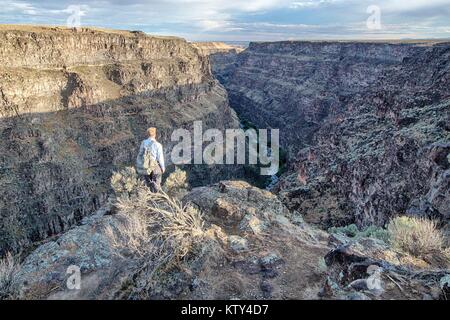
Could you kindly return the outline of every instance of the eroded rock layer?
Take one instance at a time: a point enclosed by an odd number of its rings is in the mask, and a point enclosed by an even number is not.
[[[341,112],[356,96],[370,92],[375,93],[381,89],[379,80],[385,78],[389,72],[395,72],[414,57],[425,59],[430,56],[434,57],[444,54],[448,49],[449,43],[422,43],[416,44],[394,43],[322,42],[289,42],[259,43],[251,43],[248,49],[238,55],[234,63],[234,67],[225,77],[219,71],[217,75],[229,92],[232,107],[259,127],[283,128],[281,135],[285,148],[296,148],[310,144],[312,135],[326,117]],[[388,85],[398,85],[393,81],[388,81]],[[408,79],[413,82],[420,79]],[[219,59],[216,64],[222,64]]]
[[[219,53],[226,53],[230,52],[239,53],[243,51],[244,49],[243,47],[230,45],[222,42],[193,42],[192,44],[198,49],[201,54],[206,56],[213,55]]]

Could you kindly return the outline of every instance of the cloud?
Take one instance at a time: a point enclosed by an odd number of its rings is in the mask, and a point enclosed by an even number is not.
[[[384,0],[378,5],[388,12],[408,12],[421,10],[425,9],[436,8],[444,9],[445,8],[449,9],[450,5],[450,0],[407,0],[409,1],[401,0],[390,0],[388,1]]]
[[[338,0],[305,0],[301,1],[295,1],[291,2],[290,7],[291,8],[297,9],[312,8],[316,8],[325,5],[327,5],[338,2]]]
[[[11,1],[0,1],[0,6],[2,7],[2,11],[4,12],[11,13],[19,13],[31,15],[35,15],[37,12],[36,8],[32,5],[28,3],[19,2]]]
[[[340,38],[401,37],[448,37],[450,14],[450,0],[263,0],[131,0],[127,1],[113,0],[50,0],[43,2],[35,0],[0,0],[0,5],[3,9],[0,13],[0,23],[21,23],[64,24],[72,12],[68,8],[71,4],[80,6],[80,16],[82,25],[124,29],[140,29],[149,33],[177,35],[197,40],[243,39],[247,40],[258,39],[278,40],[296,38]],[[369,31],[365,26],[368,18],[367,7],[373,4],[380,6],[382,29]]]

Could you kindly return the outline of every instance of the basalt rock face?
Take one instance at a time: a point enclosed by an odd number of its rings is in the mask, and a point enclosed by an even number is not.
[[[183,90],[190,93],[196,90],[202,94],[207,87],[212,85],[213,80],[210,74],[208,61],[198,54],[196,50],[183,39],[173,38],[152,37],[137,33],[88,29],[74,30],[55,28],[25,28],[15,27],[11,30],[3,27],[0,35],[2,42],[0,49],[0,59],[2,63],[1,116],[6,117],[26,113],[42,113],[76,108],[132,95],[162,93],[177,100],[183,96]]]
[[[0,27],[0,42],[0,181],[0,253],[9,250],[16,251],[34,242],[64,231],[103,204],[109,192],[109,180],[112,171],[134,162],[139,143],[145,136],[145,129],[150,125],[158,127],[160,140],[164,143],[167,162],[173,143],[169,139],[174,128],[190,128],[194,120],[203,120],[203,127],[226,128],[238,126],[237,118],[228,105],[227,94],[211,74],[208,59],[183,39],[146,36],[142,33],[88,29],[77,29],[21,27]],[[197,172],[195,176],[209,182],[224,176],[220,170],[213,168],[204,172]]]
[[[225,76],[219,71],[217,75],[229,92],[231,106],[244,117],[259,127],[281,128],[281,140],[284,148],[296,150],[310,143],[315,132],[328,116],[333,117],[358,95],[379,91],[379,79],[384,77],[389,70],[395,71],[411,58],[420,56],[426,58],[430,53],[448,48],[448,44],[434,43],[415,44],[337,42],[291,42],[251,43],[249,47],[237,56],[232,71],[228,68]],[[394,81],[389,85],[398,85]]]
[[[379,79],[373,84],[371,89],[347,99],[341,114],[327,119],[316,134],[311,147],[301,150],[291,174],[287,175],[281,185],[281,196],[294,207],[307,214],[312,219],[325,225],[356,223],[360,226],[374,224],[383,225],[395,214],[408,214],[437,218],[444,222],[450,218],[449,170],[450,134],[449,128],[450,112],[450,44],[427,47],[423,53],[418,52],[407,58],[397,68],[384,70]]]
[[[326,226],[356,223],[360,226],[374,224],[382,225],[394,215],[404,213],[438,218],[445,222],[450,216],[449,172],[450,110],[450,46],[449,42],[431,43],[281,42],[277,43],[255,43],[237,57],[232,71],[220,78],[229,92],[231,105],[244,117],[260,127],[280,128],[282,147],[289,149],[292,163],[289,172],[282,177],[276,191],[287,206],[303,214],[308,221]]]

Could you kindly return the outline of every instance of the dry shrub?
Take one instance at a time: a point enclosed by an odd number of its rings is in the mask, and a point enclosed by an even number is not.
[[[163,186],[163,190],[172,197],[181,198],[187,193],[189,186],[187,182],[187,176],[186,172],[182,170],[177,167],[174,172],[171,173],[167,178]]]
[[[5,257],[0,261],[0,300],[8,299],[14,296],[15,292],[14,279],[16,275],[20,268],[19,262],[15,259],[13,255],[8,252]]]
[[[204,228],[204,221],[200,211],[187,204],[182,204],[177,198],[163,191],[154,194],[145,186],[132,183],[128,184],[134,188],[120,187],[119,191],[126,190],[122,193],[116,192],[116,222],[106,228],[106,233],[116,254],[123,258],[134,259],[134,270],[124,293],[128,297],[151,298],[151,292],[158,292],[166,285],[164,279],[172,281],[183,281],[176,275],[180,272],[189,276],[198,266],[218,258],[222,251],[221,247],[214,233]],[[169,183],[172,187],[177,186],[185,187],[185,175],[179,171]],[[113,180],[121,186],[124,180],[121,173],[119,179]],[[133,174],[127,176],[133,181]]]
[[[153,193],[146,188],[139,188],[136,197],[121,197],[117,200],[118,216],[121,222],[114,229],[108,226],[107,233],[116,249],[130,251],[138,256],[145,257],[151,254],[158,259],[163,263],[183,259],[188,253],[192,252],[204,241],[207,236],[205,232],[203,219],[200,212],[189,205],[185,205],[163,192]]]
[[[133,167],[127,167],[122,169],[118,172],[114,172],[111,177],[111,185],[114,191],[117,196],[126,195],[130,195],[134,193],[137,189],[143,185],[142,181],[140,180],[136,171]]]
[[[437,228],[436,222],[426,219],[402,216],[394,218],[387,227],[390,234],[390,240],[393,247],[417,257],[423,257],[430,253],[441,252],[444,241],[443,235]]]

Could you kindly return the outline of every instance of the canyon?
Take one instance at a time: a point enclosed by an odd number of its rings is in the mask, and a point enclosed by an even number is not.
[[[217,77],[228,91],[231,107],[235,109],[241,118],[248,120],[258,127],[280,128],[281,145],[288,153],[291,165],[287,173],[282,176],[275,190],[291,210],[296,210],[309,221],[327,227],[355,223],[360,227],[376,224],[382,226],[394,215],[405,213],[441,219],[445,224],[450,216],[450,176],[448,156],[450,149],[450,63],[450,43],[445,41],[401,42],[317,42],[288,41],[271,43],[252,43],[243,53],[213,54],[212,62],[220,66],[213,69]]]
[[[0,60],[2,64],[0,75],[0,173],[0,187],[2,194],[0,201],[0,251],[25,249],[33,243],[63,232],[106,203],[110,191],[109,182],[112,171],[133,163],[141,140],[145,139],[145,129],[152,125],[159,128],[159,138],[170,151],[171,145],[170,136],[174,128],[190,128],[194,120],[201,120],[205,128],[237,128],[239,123],[234,111],[229,107],[226,92],[212,76],[207,58],[201,55],[183,39],[146,36],[142,33],[85,29],[3,26],[0,29]],[[193,183],[199,185],[216,181],[221,177],[233,176],[237,172],[217,165],[215,168],[195,168],[191,175]]]
[[[382,236],[391,220],[400,215],[435,219],[448,246],[450,231],[450,42],[440,41],[369,42],[293,41],[251,43],[245,50],[221,43],[191,43],[176,37],[151,36],[139,31],[124,31],[89,28],[70,29],[57,27],[0,26],[0,191],[0,257],[8,252],[21,253],[21,267],[14,280],[20,297],[28,299],[422,299],[445,299],[450,293],[450,250],[414,258],[392,247]],[[287,162],[268,191],[255,186],[246,165],[185,165],[183,174],[169,161],[174,142],[169,138],[175,129],[193,130],[194,121],[202,121],[203,129],[214,128],[222,130],[244,127],[280,129],[281,147]],[[200,220],[180,243],[192,241],[190,252],[164,269],[157,266],[160,242],[151,243],[144,253],[133,254],[131,247],[117,249],[127,236],[115,238],[134,211],[154,215],[168,208],[189,214],[189,222]],[[138,146],[149,126],[156,126],[169,163],[164,186],[168,194],[175,180],[181,187],[173,196],[176,201],[157,202],[142,188],[133,168]],[[84,280],[82,290],[72,291],[65,287],[68,267],[78,265]],[[354,225],[357,232],[336,232],[350,225]],[[367,284],[374,280],[383,284],[376,287]],[[379,238],[367,235],[370,227]]]

